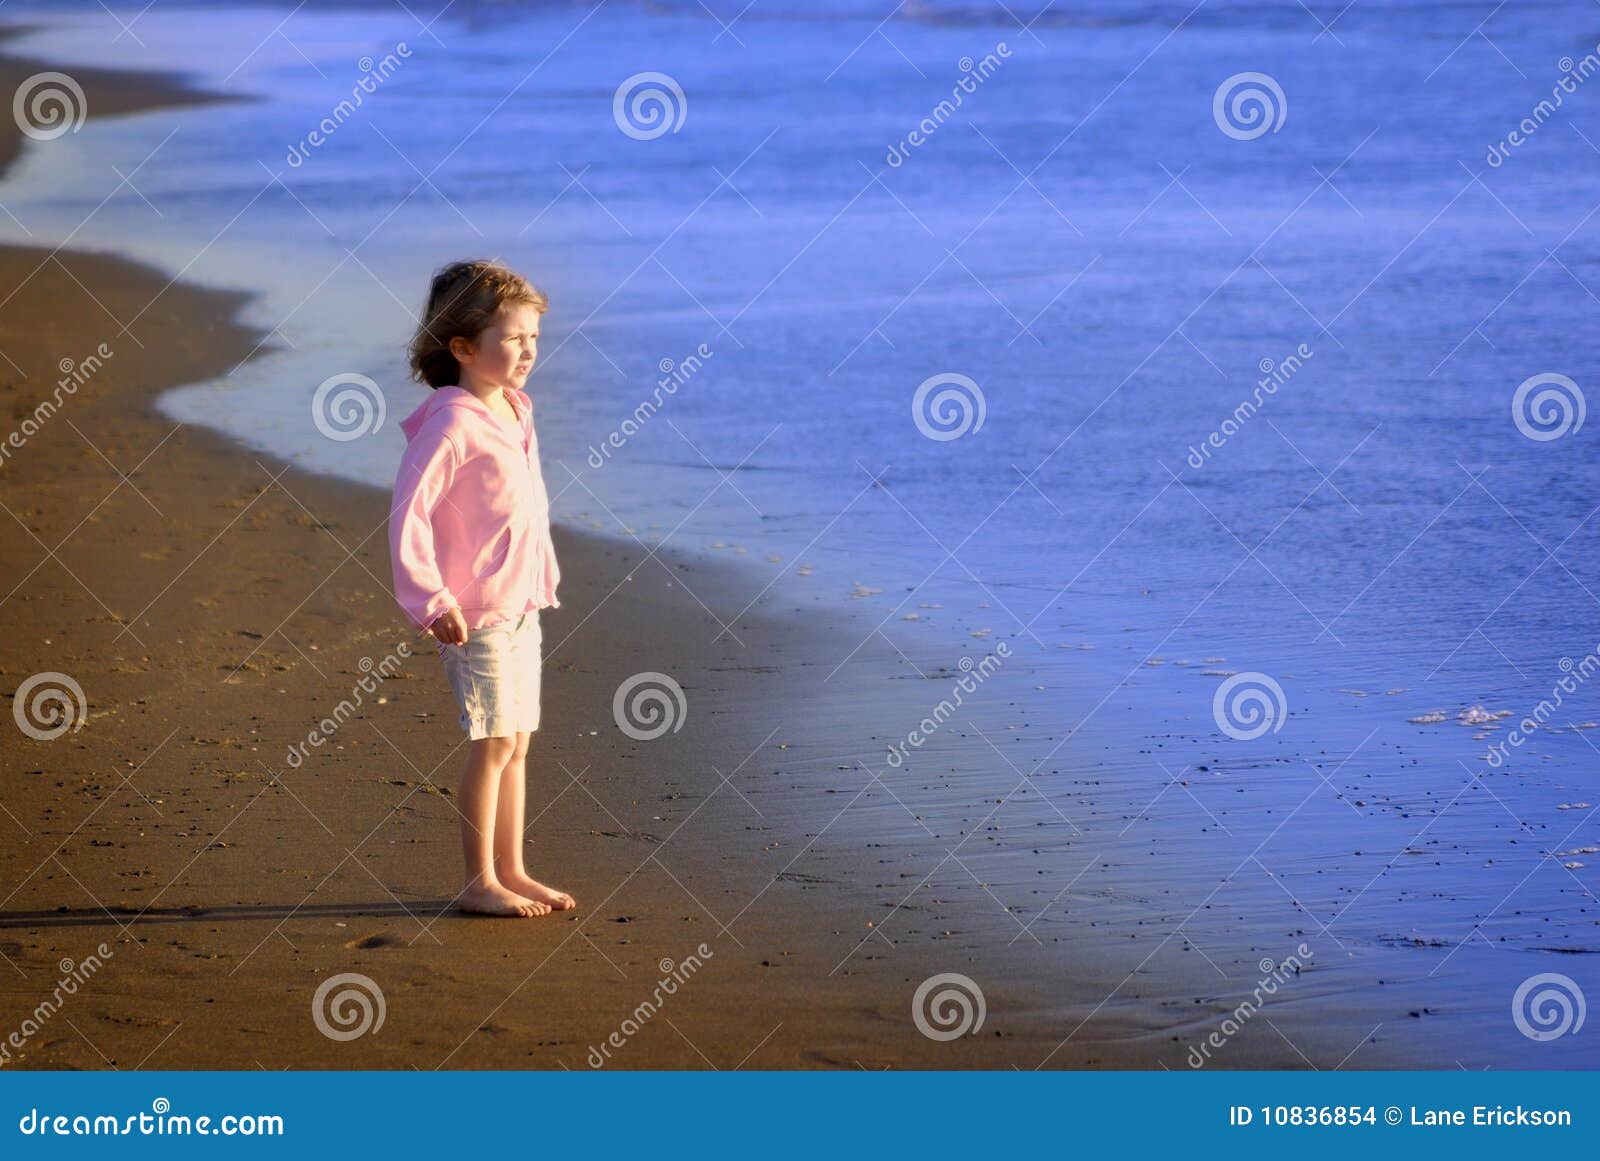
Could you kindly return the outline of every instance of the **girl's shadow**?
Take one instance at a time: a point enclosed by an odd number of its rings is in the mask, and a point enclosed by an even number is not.
[[[0,929],[99,926],[127,927],[136,924],[282,920],[298,917],[317,918],[365,918],[408,917],[430,920],[452,910],[454,899],[435,899],[406,904],[393,901],[374,902],[236,905],[219,907],[152,907],[144,910],[127,907],[77,909],[62,907],[52,910],[0,912]]]

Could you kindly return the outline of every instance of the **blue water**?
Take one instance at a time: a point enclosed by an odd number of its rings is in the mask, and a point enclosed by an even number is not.
[[[927,768],[962,772],[955,797],[922,804],[950,821],[1028,781],[1072,831],[1027,859],[986,850],[997,895],[1029,916],[1075,875],[1090,839],[1190,870],[1171,902],[1138,901],[1169,924],[1190,914],[1225,875],[1238,906],[1183,930],[1216,961],[1245,964],[1287,914],[1347,956],[1416,940],[1472,994],[1469,1019],[1427,1058],[1565,1065],[1581,1058],[1519,1038],[1503,1015],[1514,986],[1548,960],[1530,949],[1598,950],[1595,857],[1560,853],[1600,844],[1595,732],[1544,729],[1499,768],[1483,755],[1599,642],[1596,417],[1549,441],[1519,431],[1512,398],[1530,376],[1560,373],[1594,400],[1592,341],[1600,311],[1600,78],[1585,80],[1504,157],[1489,154],[1600,41],[1600,12],[1590,3],[1262,3],[966,5],[624,5],[456,6],[428,30],[400,10],[298,10],[244,8],[196,22],[174,7],[147,12],[124,38],[97,8],[21,44],[51,59],[196,70],[199,83],[258,101],[89,127],[28,153],[5,204],[36,235],[133,252],[194,280],[263,291],[249,318],[275,331],[260,355],[223,381],[174,392],[168,411],[320,470],[387,485],[398,451],[397,421],[424,393],[405,381],[401,352],[433,266],[462,255],[497,255],[536,279],[553,303],[533,390],[557,520],[741,561],[768,590],[762,608],[850,609],[884,628],[838,670],[878,657],[930,672],[1008,641],[1015,655],[970,721],[985,734],[1031,727],[1006,764],[970,730],[945,735],[900,771],[883,748],[916,721],[843,722],[818,754],[849,748],[909,795]],[[348,443],[321,436],[310,415],[316,385],[353,371],[381,385],[387,422]],[[1277,731],[1239,742],[1218,729],[1211,696],[1228,672],[1263,672],[1284,689]],[[626,77],[667,73],[683,92],[681,126],[647,141],[620,131],[612,99]],[[912,412],[918,385],[937,375],[967,376],[983,399],[982,425],[948,441],[923,435]],[[1222,131],[1212,100],[1227,77],[1268,74],[1282,124],[1248,140]],[[292,166],[288,154],[378,58],[409,52],[344,124]],[[662,377],[703,346],[711,354],[621,446],[599,453]],[[1581,686],[1550,724],[1579,727],[1600,718],[1600,694]],[[1455,720],[1471,706],[1513,715],[1478,728]],[[1256,384],[1294,354],[1301,364],[1260,397]],[[1245,399],[1260,407],[1201,455]],[[872,823],[924,836],[890,805]],[[946,117],[937,107],[972,75],[983,76]],[[933,130],[890,158],[927,117]]]

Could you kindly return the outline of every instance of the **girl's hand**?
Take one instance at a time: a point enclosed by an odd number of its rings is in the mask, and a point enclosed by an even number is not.
[[[462,645],[468,641],[468,628],[464,617],[459,608],[453,607],[442,614],[432,623],[428,630],[435,639],[444,644],[451,645]]]

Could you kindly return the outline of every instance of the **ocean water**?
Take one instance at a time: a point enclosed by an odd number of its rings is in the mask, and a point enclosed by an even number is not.
[[[247,317],[273,332],[257,356],[224,379],[170,393],[166,411],[314,469],[387,486],[399,451],[398,421],[426,392],[406,379],[402,353],[433,267],[458,256],[497,255],[532,276],[552,298],[533,392],[557,520],[738,561],[764,586],[763,609],[851,610],[878,626],[834,671],[879,663],[928,680],[930,715],[963,668],[1008,649],[956,722],[891,758],[918,723],[843,712],[812,742],[819,765],[847,748],[898,797],[870,796],[839,830],[896,834],[920,876],[948,849],[901,801],[950,834],[1009,818],[1030,837],[968,847],[976,925],[1069,932],[1082,891],[1129,928],[1151,925],[1237,983],[1300,930],[1348,966],[1341,1003],[1365,1015],[1372,962],[1448,982],[1454,1022],[1417,1042],[1425,1060],[1559,1066],[1595,1061],[1572,1036],[1547,1045],[1519,1033],[1507,1011],[1523,978],[1585,966],[1600,948],[1594,658],[1600,643],[1594,357],[1600,286],[1600,12],[1590,3],[1200,4],[983,5],[455,5],[434,24],[395,8],[150,9],[125,32],[99,7],[61,11],[17,47],[61,62],[180,68],[243,102],[96,124],[31,149],[5,185],[6,237],[130,252],[193,281],[260,291]],[[1520,746],[1510,729],[1544,702],[1552,708]]]

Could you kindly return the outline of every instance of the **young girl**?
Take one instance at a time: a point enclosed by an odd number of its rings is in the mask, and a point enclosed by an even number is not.
[[[545,296],[514,271],[490,261],[464,261],[444,267],[433,278],[425,314],[409,348],[413,375],[436,392],[400,425],[408,441],[396,480],[389,530],[396,598],[412,622],[435,639],[471,745],[459,800],[466,884],[457,901],[465,911],[508,917],[529,917],[576,907],[574,897],[531,878],[524,867],[525,760],[531,733],[539,727],[541,646],[538,609],[559,606],[555,593],[559,575],[549,530],[549,502],[542,478],[531,404],[522,389],[535,360]]]

